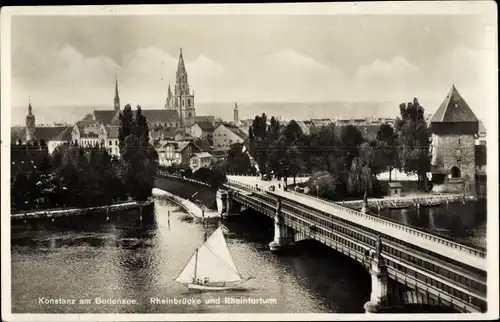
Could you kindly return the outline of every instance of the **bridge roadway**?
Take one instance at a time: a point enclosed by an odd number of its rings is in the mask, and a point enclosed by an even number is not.
[[[303,194],[279,189],[272,191],[268,190],[271,185],[277,186],[278,181],[263,181],[253,177],[245,177],[229,176],[227,187],[239,192],[236,197],[245,204],[270,216],[275,214],[277,200],[281,200],[281,211],[286,225],[342,252],[363,263],[367,252],[373,249],[379,235],[383,238],[383,257],[387,263],[389,275],[392,279],[426,294],[429,302],[429,296],[434,298],[433,303],[438,302],[464,312],[484,312],[487,306],[486,293],[486,254],[482,251],[469,247],[383,219],[362,213],[340,205]],[[317,233],[311,233],[310,228],[314,224],[318,229]]]

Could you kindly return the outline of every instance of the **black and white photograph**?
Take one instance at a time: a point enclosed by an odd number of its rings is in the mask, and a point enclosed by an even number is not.
[[[498,79],[497,4],[492,1],[431,1],[415,2],[178,5],[3,7],[1,13],[2,319],[8,321],[165,320],[311,320],[442,319],[498,318]]]

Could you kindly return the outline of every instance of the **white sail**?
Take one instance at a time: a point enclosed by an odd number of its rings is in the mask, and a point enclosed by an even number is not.
[[[207,240],[190,259],[184,269],[175,280],[176,282],[184,284],[192,283],[194,278],[202,280],[208,278],[209,282],[235,282],[240,281],[243,279],[236,267],[223,236],[222,228],[220,226]]]

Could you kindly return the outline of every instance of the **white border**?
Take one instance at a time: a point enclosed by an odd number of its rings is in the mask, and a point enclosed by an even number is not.
[[[116,6],[56,6],[34,7],[3,7],[1,11],[1,107],[1,161],[2,167],[1,184],[2,270],[2,320],[11,321],[69,321],[73,320],[86,321],[154,321],[177,320],[195,321],[202,320],[418,320],[422,319],[431,320],[439,319],[447,320],[493,319],[499,317],[498,300],[498,262],[498,122],[498,82],[497,7],[494,1],[413,1],[407,2],[318,3],[270,4],[257,4],[229,5],[225,4],[205,5],[138,5]],[[362,14],[379,15],[480,15],[487,18],[490,23],[486,25],[489,48],[496,53],[484,58],[484,63],[491,67],[491,77],[484,91],[487,101],[496,103],[492,107],[490,117],[486,120],[488,153],[487,157],[488,169],[487,243],[488,247],[488,288],[489,310],[484,314],[380,314],[376,315],[356,314],[126,314],[11,314],[10,283],[10,155],[11,92],[10,88],[11,72],[10,55],[11,27],[10,20],[13,15],[227,15],[358,15]]]

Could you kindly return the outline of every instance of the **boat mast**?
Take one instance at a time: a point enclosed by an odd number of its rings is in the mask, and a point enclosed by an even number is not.
[[[194,273],[194,278],[196,282],[197,276],[197,268],[198,252],[198,247],[195,251],[195,258]]]

